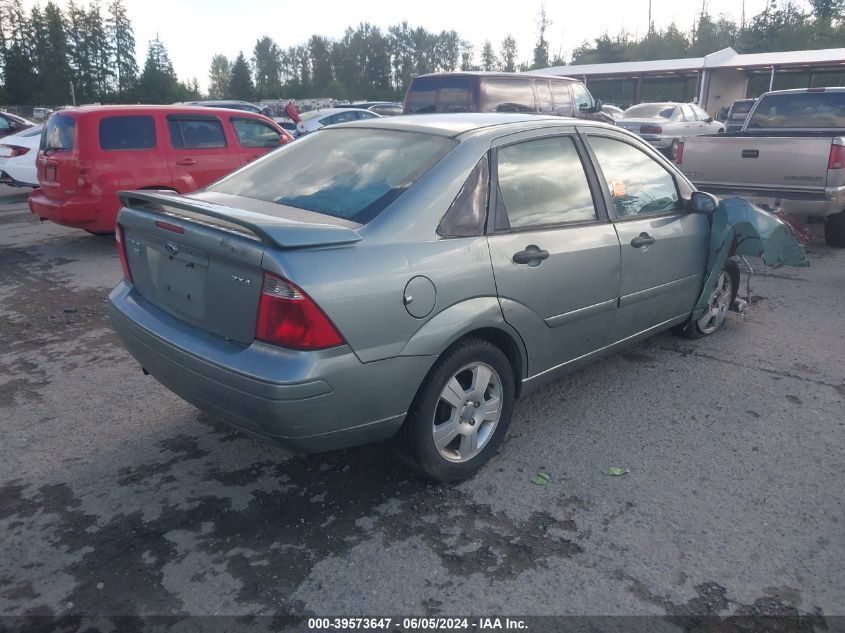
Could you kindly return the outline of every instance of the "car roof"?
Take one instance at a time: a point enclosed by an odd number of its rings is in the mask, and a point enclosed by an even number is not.
[[[514,73],[498,71],[449,71],[451,72],[430,73],[417,76],[413,79],[424,78],[455,76],[472,76],[502,78],[524,78],[557,79],[572,82],[580,82],[580,80],[572,77],[548,74],[544,74],[540,72],[522,73]]]
[[[194,105],[148,105],[97,105],[75,106],[69,107],[55,113],[63,115],[69,114],[78,115],[102,112],[131,114],[136,113],[141,114],[159,111],[174,113],[190,113],[208,116],[211,111],[232,116],[242,116],[268,118],[256,113],[244,110],[236,110]]]
[[[427,133],[454,138],[479,131],[496,129],[510,133],[540,127],[559,127],[563,125],[571,125],[604,127],[612,129],[619,129],[614,126],[594,121],[564,117],[514,113],[438,113],[436,114],[419,114],[377,118],[340,124],[331,128],[374,128],[413,132]]]

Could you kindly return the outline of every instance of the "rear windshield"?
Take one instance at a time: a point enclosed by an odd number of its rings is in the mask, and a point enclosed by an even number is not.
[[[845,92],[826,92],[822,93],[798,93],[763,96],[747,125],[747,129],[762,128],[845,128]]]
[[[458,112],[469,112],[470,96],[472,88],[472,82],[471,77],[453,76],[445,77],[419,78],[412,81],[406,97],[406,106],[409,113]]]
[[[46,123],[41,139],[40,146],[40,150],[65,151],[73,150],[75,137],[75,119],[72,117],[53,114]]]
[[[414,183],[457,144],[455,140],[426,134],[368,129],[333,129],[329,128],[301,138],[260,160],[211,185],[207,190],[273,202],[354,221],[362,224],[371,220]]]
[[[121,150],[133,150],[150,149],[155,147],[155,126],[152,116],[114,116],[101,119],[99,125],[99,141],[101,149],[108,151]]]
[[[738,118],[738,116],[743,116],[747,115],[751,108],[754,102],[750,101],[751,102],[740,102],[734,103],[731,109],[731,118]]]
[[[622,118],[658,118],[671,119],[676,113],[677,108],[674,106],[670,106],[655,104],[643,104],[630,107],[623,113]]]

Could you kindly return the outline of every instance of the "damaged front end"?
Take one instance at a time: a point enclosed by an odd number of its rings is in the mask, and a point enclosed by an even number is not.
[[[705,278],[702,290],[691,316],[691,321],[701,318],[709,307],[708,303],[728,258],[752,256],[760,257],[767,266],[776,268],[784,265],[800,267],[809,266],[804,247],[789,225],[776,216],[761,209],[741,197],[720,200],[711,217],[710,241]],[[737,307],[740,311],[745,308],[743,302]]]

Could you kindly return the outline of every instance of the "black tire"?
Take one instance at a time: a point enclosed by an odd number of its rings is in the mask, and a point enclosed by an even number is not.
[[[691,339],[699,339],[713,334],[723,327],[724,320],[714,330],[708,331],[703,330],[697,320],[691,318],[686,322],[672,328],[675,334],[681,336]],[[728,308],[729,311],[737,295],[740,283],[740,272],[737,260],[729,259],[725,264],[723,269],[729,277],[731,286],[730,291],[730,302]]]
[[[838,248],[845,248],[845,211],[840,213],[828,216],[825,222],[825,240],[827,245]]]
[[[674,139],[670,147],[663,150],[665,156],[672,162],[676,162],[677,151],[679,143],[677,139]]]
[[[475,338],[468,338],[460,341],[444,353],[433,366],[419,390],[398,436],[401,450],[415,467],[427,476],[439,482],[457,482],[470,477],[493,457],[507,432],[511,420],[515,395],[515,383],[513,369],[505,354],[497,347],[486,340]],[[500,415],[488,439],[479,452],[465,462],[450,461],[442,455],[434,440],[434,422],[438,407],[442,407],[441,394],[449,381],[463,368],[473,363],[483,363],[496,371],[500,388]]]

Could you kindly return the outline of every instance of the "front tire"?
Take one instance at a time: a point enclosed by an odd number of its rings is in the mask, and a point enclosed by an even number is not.
[[[825,240],[827,245],[838,248],[845,248],[845,212],[841,212],[827,217],[825,223]]]
[[[698,339],[712,334],[722,327],[739,289],[740,276],[739,267],[736,261],[728,260],[719,275],[716,286],[709,298],[706,310],[702,316],[674,328],[675,333],[691,339]]]
[[[510,362],[501,350],[485,339],[469,338],[461,341],[442,355],[435,364],[420,389],[412,405],[399,437],[403,451],[417,468],[429,477],[441,482],[456,482],[470,477],[493,457],[507,432],[511,420],[515,394],[514,374]]]

